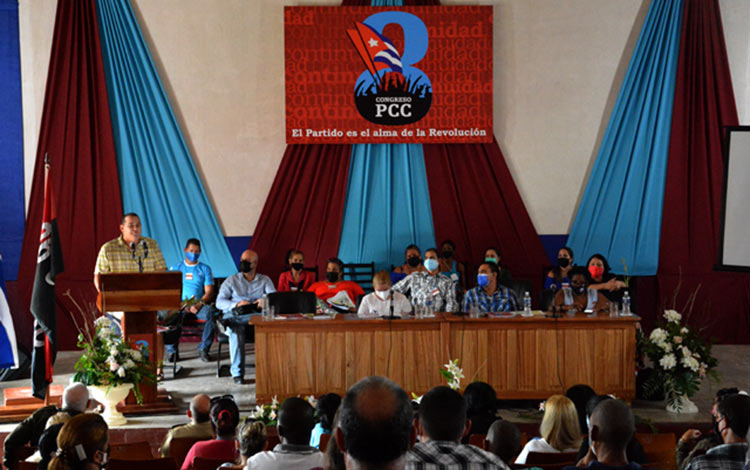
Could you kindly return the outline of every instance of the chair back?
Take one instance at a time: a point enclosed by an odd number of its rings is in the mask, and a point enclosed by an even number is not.
[[[530,295],[532,295],[532,283],[529,281],[521,279],[515,279],[515,278],[504,286],[514,292],[519,303],[519,307],[522,308],[522,305],[525,292],[530,292]]]
[[[658,434],[644,433],[635,433],[635,437],[642,447],[648,463],[644,467],[655,468],[659,468],[663,470],[676,470],[677,466],[676,459],[676,437],[674,433],[662,433]]]
[[[352,281],[358,284],[367,292],[373,292],[372,279],[375,273],[375,262],[370,263],[344,263],[343,279]]]
[[[544,289],[540,294],[540,304],[539,308],[543,311],[547,311],[551,310],[551,307],[554,303],[555,298],[557,291],[552,289]],[[518,300],[522,300],[522,298]]]
[[[205,439],[190,437],[180,437],[171,439],[168,451],[169,457],[173,459],[178,468],[180,468],[189,451],[195,443]]]
[[[140,442],[127,443],[111,444],[110,457],[112,459],[125,460],[148,460],[154,458],[150,444],[146,441],[138,441]]]
[[[36,470],[38,466],[38,462],[28,462],[24,460],[25,461],[18,461],[13,469],[18,470]]]
[[[135,468],[138,470],[177,470],[178,468],[172,458],[167,457],[165,458],[161,458],[146,460],[139,460],[135,465],[133,460],[110,459],[108,463],[108,470],[131,470]]]
[[[316,283],[319,279],[319,274],[318,265],[313,265],[315,266],[311,266],[303,267],[303,271],[313,272]]]
[[[321,434],[320,439],[319,445],[319,449],[321,452],[325,452],[327,448],[327,446],[331,438],[331,434]]]
[[[577,458],[577,452],[529,452],[526,461],[527,466],[541,466],[546,470],[550,466],[559,465],[564,466],[571,465],[575,465]]]
[[[275,312],[278,314],[315,313],[316,309],[316,295],[312,292],[307,292],[293,291],[291,292],[277,292],[268,294],[268,301],[270,306],[275,307]]]
[[[215,470],[227,461],[223,459],[212,459],[200,457],[195,457],[193,461],[193,470]]]

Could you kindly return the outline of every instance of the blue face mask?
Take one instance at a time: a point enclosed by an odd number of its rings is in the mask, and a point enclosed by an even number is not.
[[[198,261],[197,260],[199,259],[200,253],[189,252],[185,252],[187,260],[193,263]]]
[[[433,271],[437,269],[439,265],[438,261],[434,259],[425,259],[424,264],[425,268],[429,271]]]
[[[477,277],[477,282],[478,286],[483,287],[487,286],[489,282],[489,280],[487,274],[478,274]]]

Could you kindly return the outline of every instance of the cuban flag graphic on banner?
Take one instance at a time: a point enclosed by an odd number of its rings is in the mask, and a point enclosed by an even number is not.
[[[385,69],[390,69],[395,72],[402,73],[402,65],[401,58],[397,50],[391,41],[386,37],[380,34],[369,26],[363,23],[357,22],[356,29],[350,29],[346,31],[363,61],[372,75],[376,76],[378,71]]]
[[[18,365],[18,358],[16,338],[14,327],[5,291],[5,287],[4,280],[2,276],[2,256],[0,253],[0,369],[16,368]]]

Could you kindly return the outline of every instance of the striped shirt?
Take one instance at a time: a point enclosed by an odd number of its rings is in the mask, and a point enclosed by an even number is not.
[[[705,455],[696,457],[690,462],[686,468],[688,470],[742,470],[745,466],[746,453],[748,452],[748,443],[732,443],[730,444],[724,444],[714,447],[707,451]]]
[[[472,307],[476,307],[479,312],[495,312],[514,311],[518,310],[519,303],[513,291],[499,284],[496,291],[492,295],[487,294],[483,288],[478,286],[467,291],[464,300],[464,312],[469,312]]]
[[[404,294],[408,291],[411,291],[410,299],[413,306],[424,306],[428,300],[432,301],[434,311],[441,312],[456,312],[458,309],[458,304],[456,300],[456,283],[442,273],[438,273],[434,276],[426,272],[414,272],[394,285],[392,290]]]
[[[426,443],[418,443],[407,453],[405,470],[489,470],[493,469],[502,470],[508,470],[508,466],[497,456],[472,445],[465,445],[449,441],[430,441]]]
[[[145,237],[141,237],[134,252],[131,249],[121,236],[103,244],[98,254],[94,274],[107,273],[130,272],[139,272],[139,257],[143,266],[143,272],[164,271],[167,267],[162,253],[156,241],[150,238]],[[145,241],[146,247],[142,246]]]

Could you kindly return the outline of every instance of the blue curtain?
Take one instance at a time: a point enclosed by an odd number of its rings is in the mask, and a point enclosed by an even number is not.
[[[627,263],[628,273],[634,275],[655,275],[658,264],[662,212],[677,63],[679,51],[683,0],[653,0],[651,4],[580,205],[571,231],[568,243],[582,260],[598,251],[607,257],[615,272],[623,273],[623,260]]]
[[[127,0],[97,0],[103,56],[108,88],[124,211],[137,213],[141,216],[144,234],[158,240],[168,265],[176,264],[184,257],[183,250],[186,240],[193,236],[202,241],[202,261],[212,267],[215,276],[222,277],[235,273],[236,269],[214,213],[159,78],[131,7]]]
[[[0,168],[4,171],[0,188],[0,250],[3,257],[3,271],[0,275],[9,280],[16,280],[24,234],[25,211],[24,206],[24,184],[21,83],[18,18],[18,0],[0,0]]]
[[[339,257],[347,263],[388,261],[377,269],[390,269],[390,264],[401,265],[404,261],[404,248],[414,242],[423,250],[434,245],[435,239],[422,145],[418,144],[361,144],[353,146],[350,165],[339,253]]]

